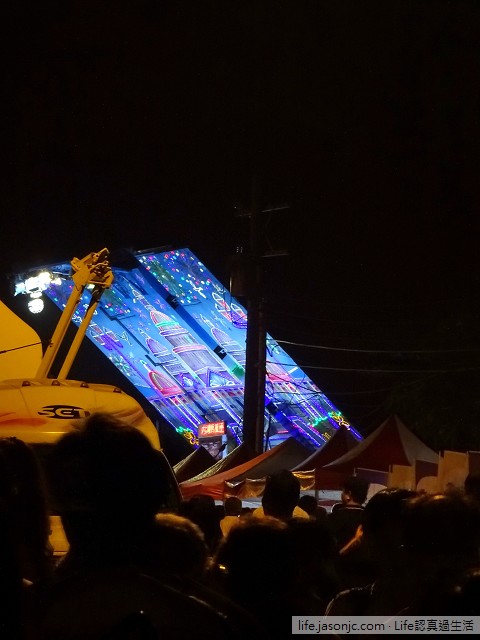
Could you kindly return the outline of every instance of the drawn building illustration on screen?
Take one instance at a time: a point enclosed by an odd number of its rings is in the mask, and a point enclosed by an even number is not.
[[[199,426],[209,422],[225,421],[229,438],[238,443],[242,441],[242,430],[247,312],[242,306],[189,249],[140,252],[132,254],[134,267],[128,269],[112,267],[115,282],[101,300],[87,334],[97,347],[177,431],[188,432],[193,439],[197,436]],[[360,438],[341,413],[297,365],[271,336],[267,336],[267,373],[265,403],[265,438],[268,446],[273,446],[292,435],[313,448],[322,445],[340,425],[344,425]],[[66,278],[59,284],[52,284],[45,292],[62,310],[71,290],[72,282]],[[89,301],[86,295],[73,318],[78,325]],[[61,264],[49,268],[64,274],[68,273],[68,264]]]

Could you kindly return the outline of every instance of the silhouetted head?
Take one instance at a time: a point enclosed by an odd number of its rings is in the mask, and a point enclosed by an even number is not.
[[[345,504],[355,504],[362,505],[365,501],[367,497],[369,486],[369,482],[363,478],[356,476],[351,476],[345,480],[342,493],[342,502]]]
[[[154,531],[152,538],[152,546],[149,560],[154,562],[159,571],[160,575],[167,577],[171,576],[196,579],[201,578],[207,566],[208,550],[203,533],[200,527],[187,518],[175,514],[164,513],[156,515]]]
[[[238,596],[243,600],[255,600],[257,596],[266,590],[270,592],[281,590],[281,586],[293,576],[293,563],[291,551],[291,542],[285,522],[267,516],[263,518],[250,518],[242,521],[230,531],[229,536],[223,540],[217,554],[217,560],[225,569],[229,586],[231,590],[231,595]]]
[[[417,496],[416,492],[404,489],[390,488],[378,492],[369,500],[364,509],[363,526],[364,538],[374,556],[382,562],[397,558],[403,541],[403,523],[408,500],[412,499]]]
[[[217,510],[214,498],[208,495],[195,495],[182,505],[182,515],[186,517],[199,526],[204,535],[207,546],[212,553],[214,551],[222,536],[220,525],[220,519],[218,510]]]
[[[409,502],[405,514],[405,547],[411,558],[413,565],[417,567],[423,578],[430,580],[447,578],[478,563],[479,555],[480,532],[479,511],[461,497],[438,494],[421,496]]]
[[[286,520],[292,517],[293,510],[298,503],[300,494],[300,481],[295,477],[291,471],[283,470],[268,477],[266,483],[262,501],[263,510],[266,515]]]
[[[313,517],[317,514],[317,507],[318,507],[316,498],[313,496],[308,494],[304,494],[306,495],[301,496],[298,502],[298,506],[302,509],[308,514]]]
[[[365,507],[364,513],[363,528],[364,534],[377,537],[383,535],[385,526],[392,522],[396,527],[403,518],[407,502],[417,496],[416,492],[404,489],[394,488],[389,488],[377,492],[369,501]]]
[[[314,518],[292,518],[288,523],[288,530],[291,541],[297,582],[296,591],[299,597],[306,591],[308,594],[311,590],[325,601],[325,607],[340,589],[340,586],[335,567],[337,556],[335,538],[326,520],[321,521]]]
[[[245,608],[271,631],[271,637],[284,637],[286,628],[291,630],[291,617],[294,609],[291,605],[291,594],[295,584],[296,569],[291,539],[287,527],[287,523],[272,517],[266,516],[262,518],[247,518],[231,529],[227,537],[223,539],[216,556],[216,564],[220,569],[221,586],[225,589],[227,596]]]
[[[242,501],[239,497],[231,496],[226,499],[224,504],[225,510],[225,515],[229,515],[240,516],[242,509]]]
[[[28,444],[14,437],[0,438],[1,470],[0,491],[7,504],[10,525],[12,529],[13,538],[18,547],[21,566],[24,577],[33,580],[43,577],[48,571],[50,567],[49,538],[50,525],[48,514],[45,481],[40,466],[33,450]]]
[[[111,536],[115,530],[116,535],[126,537],[133,531],[145,527],[148,523],[153,524],[154,514],[164,506],[169,492],[170,478],[166,476],[164,461],[145,436],[135,428],[109,414],[97,413],[87,418],[79,429],[62,437],[55,446],[50,462],[50,476],[52,483],[52,491],[70,543],[77,534],[96,536],[95,531],[108,530]]]

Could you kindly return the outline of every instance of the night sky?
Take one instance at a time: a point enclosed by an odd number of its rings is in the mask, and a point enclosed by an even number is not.
[[[445,443],[455,429],[473,449],[480,444],[471,434],[480,417],[477,392],[480,380],[478,225],[480,206],[480,8],[477,1],[381,0],[254,0],[250,1],[188,0],[88,0],[28,3],[21,0],[3,7],[6,28],[4,177],[0,274],[83,255],[106,246],[110,249],[188,246],[227,285],[230,255],[248,242],[248,218],[236,215],[252,208],[252,176],[256,176],[258,208],[288,204],[288,209],[262,215],[262,248],[267,251],[286,250],[289,256],[265,259],[268,327],[276,339],[351,351],[294,347],[287,349],[299,363],[318,367],[307,372],[365,434],[395,409],[433,443],[442,422]],[[358,350],[386,351],[390,353],[362,353]]]

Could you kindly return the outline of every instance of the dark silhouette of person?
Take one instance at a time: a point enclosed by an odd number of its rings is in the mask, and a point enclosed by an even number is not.
[[[162,513],[156,515],[153,535],[145,557],[146,571],[168,582],[185,579],[201,581],[207,569],[209,554],[204,535],[199,526],[187,518],[176,514]]]
[[[463,496],[438,494],[421,496],[409,502],[405,515],[405,545],[406,557],[413,575],[413,582],[419,586],[419,591],[409,606],[404,610],[406,615],[436,615],[437,610],[443,614],[441,603],[457,582],[472,569],[478,568],[479,562],[480,532],[480,512],[474,504]]]
[[[283,470],[269,476],[266,481],[264,492],[262,498],[262,504],[264,515],[274,517],[286,521],[292,517],[294,510],[298,503],[300,495],[300,482],[291,471]]]
[[[231,621],[243,636],[256,640],[264,640],[265,630],[252,615],[221,593],[216,591],[210,583],[208,571],[211,560],[205,537],[199,526],[187,518],[176,514],[161,513],[156,515],[155,530],[151,545],[146,549],[145,560],[145,571],[181,591],[206,602]]]
[[[0,497],[0,637],[5,639],[22,640],[26,637],[26,632],[24,610],[24,591],[22,583],[22,575],[17,546],[13,536],[13,532],[9,516],[8,505],[4,499]],[[3,474],[0,467],[0,483],[3,483]],[[0,455],[0,466],[2,461]]]
[[[221,532],[224,537],[229,533],[230,529],[238,524],[242,511],[242,500],[235,496],[230,496],[226,498],[224,505],[224,517],[220,521]]]
[[[54,571],[53,578],[35,586],[30,617],[32,628],[37,628],[39,639],[67,637],[73,640],[106,636],[115,632],[122,638],[141,613],[141,626],[145,632],[153,626],[159,636],[173,639],[208,636],[223,640],[242,637],[238,630],[227,617],[199,597],[192,597],[152,575],[154,562],[149,562],[148,553],[159,534],[156,530],[156,515],[169,502],[171,477],[166,472],[164,460],[140,431],[109,414],[99,413],[90,415],[78,429],[63,436],[55,446],[50,461],[50,475],[53,496],[71,547],[64,560]]]
[[[364,504],[368,494],[369,483],[361,477],[351,476],[345,480],[341,496],[342,503],[342,507],[334,510],[328,515],[328,521],[337,544],[338,549],[341,549],[356,535],[358,528],[363,522]]]
[[[295,571],[295,585],[292,591],[292,596],[295,602],[296,615],[323,615],[328,604],[331,600],[340,590],[340,584],[335,564],[336,556],[336,545],[330,530],[325,520],[298,518],[293,518],[287,522],[292,545],[292,549]]]
[[[70,548],[62,565],[62,570],[74,564],[116,562],[116,556],[133,555],[152,531],[156,513],[162,510],[168,498],[169,481],[162,463],[148,440],[140,431],[108,414],[94,414],[85,421],[83,428],[69,433],[62,437],[55,446],[49,461],[49,477],[51,481],[51,491],[63,524]]]
[[[392,488],[377,492],[365,506],[362,530],[362,535],[357,537],[342,553],[340,559],[343,582],[366,585],[351,588],[339,593],[329,605],[327,615],[393,615],[409,604],[413,597],[415,586],[412,582],[413,577],[406,559],[403,545],[404,541],[404,518],[408,502],[418,494],[408,490]]]
[[[204,535],[206,544],[210,554],[213,555],[222,537],[222,532],[220,526],[220,516],[219,511],[216,507],[215,501],[213,497],[206,495],[194,495],[189,500],[182,504],[181,513],[183,515],[199,526]]]
[[[292,547],[292,540],[285,522],[266,515],[261,518],[247,518],[231,529],[228,536],[222,541],[217,552],[214,565],[217,570],[216,581],[216,588],[224,592],[233,600],[242,606],[261,622],[272,637],[285,637],[291,635],[291,616],[295,615],[295,601],[292,595],[295,584],[295,560]]]
[[[21,440],[14,437],[0,438],[0,459],[3,472],[3,478],[1,494],[7,505],[9,523],[12,528],[12,534],[16,546],[22,577],[31,582],[45,578],[53,568],[53,558],[52,549],[49,543],[50,524],[47,503],[47,492],[45,480],[38,461],[32,448]]]
[[[303,494],[300,498],[298,502],[298,506],[306,512],[311,518],[322,521],[326,520],[327,516],[327,510],[323,507],[319,505],[316,498],[312,495],[308,494]]]

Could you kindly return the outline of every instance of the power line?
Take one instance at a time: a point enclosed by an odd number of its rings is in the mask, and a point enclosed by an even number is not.
[[[419,373],[449,373],[473,371],[479,371],[480,367],[475,367],[455,369],[433,369],[425,370],[419,369],[411,370],[375,369],[353,368],[348,368],[328,367],[313,365],[309,365],[297,363],[297,367],[305,369],[311,369],[333,371],[353,372],[376,373],[408,373],[412,374]],[[291,367],[291,363],[280,363],[268,361],[268,364],[278,364],[287,367]]]
[[[480,352],[480,348],[468,349],[454,349],[432,350],[383,350],[361,349],[353,349],[349,348],[333,347],[293,342],[294,341],[278,340],[274,341],[280,344],[285,344],[293,346],[331,351],[357,353],[391,354],[432,354],[453,353],[476,352]]]
[[[343,392],[327,391],[326,394],[332,396],[355,395],[369,395],[382,392],[383,393],[391,391],[397,389],[410,386],[417,384],[421,384],[436,377],[443,372],[438,372],[440,373],[430,375],[425,377],[414,380],[403,382],[379,389],[368,391],[369,390],[359,391]]]
[[[403,382],[385,387],[375,389],[358,391],[341,391],[339,392],[331,390],[324,390],[314,391],[309,387],[297,381],[291,381],[290,384],[293,384],[295,387],[309,391],[312,395],[333,396],[360,395],[370,395],[378,393],[384,393],[403,387],[411,386],[415,384],[420,384],[442,374],[440,373],[431,375],[414,380]]]
[[[314,391],[303,385],[299,384],[295,382],[291,382],[294,386],[301,389],[310,391],[311,395],[307,397],[307,400],[314,397],[319,396],[339,396],[362,395],[366,395],[366,396],[379,393],[384,393],[391,390],[395,389],[400,385],[393,385],[389,387],[385,387],[380,389],[346,392],[337,392],[332,390],[324,392],[325,391]]]

